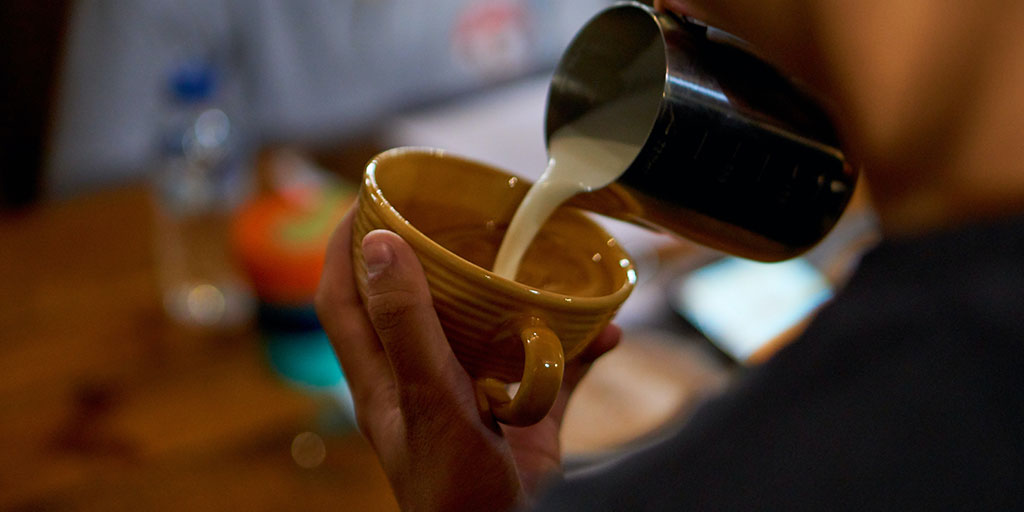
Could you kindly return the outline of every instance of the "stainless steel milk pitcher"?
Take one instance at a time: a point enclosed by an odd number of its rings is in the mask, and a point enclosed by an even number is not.
[[[584,26],[567,49],[557,68],[549,90],[546,133],[549,144],[552,134],[580,117],[623,97],[652,94],[651,108],[630,114],[641,117],[631,120],[646,133],[633,133],[642,143],[634,160],[612,186],[576,197],[569,203],[603,214],[668,231],[729,253],[763,261],[777,261],[800,254],[819,242],[836,223],[851,198],[857,173],[846,163],[834,129],[827,115],[811,98],[770,65],[733,43],[708,37],[708,27],[633,2],[617,4],[601,12]]]

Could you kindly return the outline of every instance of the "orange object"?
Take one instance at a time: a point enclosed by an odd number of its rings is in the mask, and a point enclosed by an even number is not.
[[[354,190],[348,187],[333,185],[305,188],[299,193],[295,190],[260,197],[244,205],[240,210],[232,225],[232,244],[243,268],[251,280],[258,296],[264,302],[286,305],[300,305],[312,303],[323,267],[327,243],[334,228],[354,199]]]

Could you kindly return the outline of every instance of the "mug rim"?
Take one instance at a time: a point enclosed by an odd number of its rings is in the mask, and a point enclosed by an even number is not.
[[[377,167],[388,160],[411,154],[456,160],[488,172],[512,175],[491,165],[439,149],[419,146],[406,146],[386,150],[373,157],[366,165],[363,182],[367,195],[374,198],[372,207],[391,230],[397,233],[408,243],[415,248],[444,256],[443,260],[461,275],[482,286],[496,288],[503,293],[525,302],[539,304],[545,308],[566,311],[599,310],[623,303],[631,292],[637,281],[633,258],[617,243],[614,249],[624,256],[619,260],[624,278],[622,285],[611,293],[599,296],[579,296],[558,293],[534,287],[499,276],[488,269],[474,264],[439,244],[415,227],[390,203],[376,179]],[[581,216],[610,239],[615,238],[601,226],[577,210],[572,214]],[[361,199],[368,199],[361,194]],[[624,259],[627,263],[622,265]]]

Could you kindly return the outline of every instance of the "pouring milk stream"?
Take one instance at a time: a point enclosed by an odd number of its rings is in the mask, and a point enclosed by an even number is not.
[[[496,274],[514,281],[521,258],[548,217],[563,203],[576,194],[605,187],[616,180],[636,157],[644,143],[660,98],[659,90],[650,90],[614,101],[585,115],[561,128],[551,136],[549,147],[549,162],[545,171],[528,192],[513,217],[498,253],[493,270]]]

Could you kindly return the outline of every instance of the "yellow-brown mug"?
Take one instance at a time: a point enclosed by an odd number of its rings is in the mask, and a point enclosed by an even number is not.
[[[455,355],[476,382],[483,407],[489,407],[496,418],[503,423],[520,426],[536,423],[546,416],[558,395],[565,363],[580,353],[607,325],[631,291],[636,279],[631,259],[608,233],[577,209],[561,207],[545,225],[523,259],[515,282],[489,272],[505,229],[530,184],[505,172],[437,150],[418,148],[398,148],[381,153],[368,164],[361,185],[353,235],[353,254],[357,288],[366,301],[366,273],[361,247],[362,238],[373,229],[388,229],[400,235],[414,249],[424,268],[437,314]],[[507,383],[521,382],[514,397],[508,396]]]

